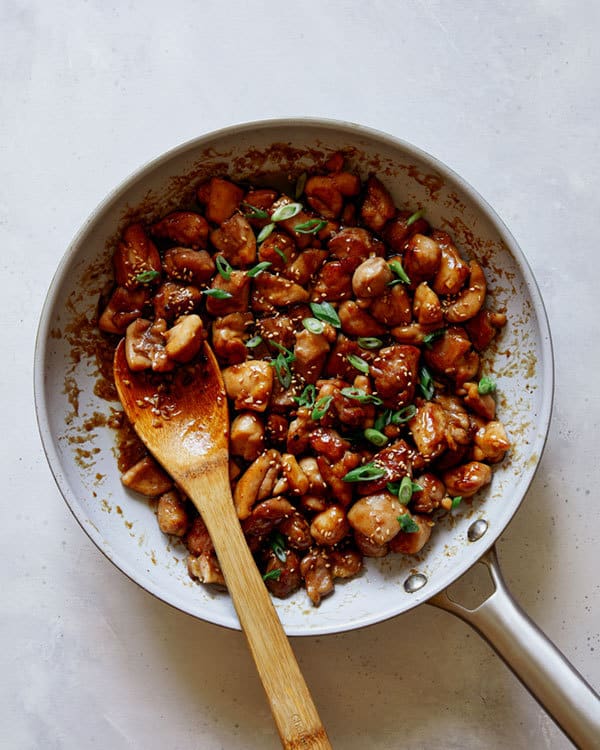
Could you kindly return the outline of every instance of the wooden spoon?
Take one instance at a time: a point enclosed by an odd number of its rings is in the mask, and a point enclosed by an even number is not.
[[[245,540],[234,507],[228,475],[228,408],[222,377],[212,350],[205,343],[203,351],[194,363],[180,367],[172,373],[131,372],[127,363],[122,340],[115,351],[114,378],[118,394],[126,414],[143,443],[192,501],[202,516],[210,534],[228,588],[269,701],[283,747],[292,750],[308,749],[331,750],[327,735],[266,588]]]

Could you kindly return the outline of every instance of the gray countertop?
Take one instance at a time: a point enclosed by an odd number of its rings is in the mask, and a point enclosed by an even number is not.
[[[200,1],[125,3],[5,0],[0,11],[0,46],[2,86],[0,213],[4,291],[2,393],[2,469],[8,481],[1,513],[5,531],[0,572],[3,597],[0,707],[2,748],[267,750],[280,746],[242,635],[188,617],[152,598],[115,569],[81,532],[55,487],[37,435],[31,385],[34,337],[46,288],[71,237],[106,193],[139,165],[187,139],[233,123],[268,117],[321,116],[363,123],[417,144],[459,172],[494,206],[526,253],[546,302],[557,359],[555,409],[546,452],[527,498],[499,544],[499,555],[509,585],[522,606],[593,685],[600,685],[598,538],[600,527],[598,436],[600,408],[597,290],[597,220],[600,215],[600,49],[597,42],[600,8],[595,1],[475,2],[314,2],[296,4]],[[568,741],[482,640],[450,615],[424,606],[394,620],[347,634],[293,640],[293,645],[335,747],[341,750],[408,748],[568,748]]]

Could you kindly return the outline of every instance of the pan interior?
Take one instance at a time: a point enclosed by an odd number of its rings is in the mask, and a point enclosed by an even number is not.
[[[49,463],[63,496],[87,534],[120,569],[151,593],[193,616],[230,627],[239,627],[229,597],[192,582],[186,572],[184,548],[169,542],[158,529],[152,506],[121,486],[115,458],[115,432],[109,425],[121,405],[106,400],[95,353],[101,342],[93,324],[99,295],[111,277],[110,258],[118,232],[131,220],[149,220],[179,206],[192,204],[194,186],[213,173],[258,183],[289,183],[329,153],[343,149],[349,164],[364,176],[376,171],[400,207],[425,209],[429,222],[450,232],[465,255],[477,257],[484,265],[494,308],[506,311],[509,323],[484,363],[498,383],[498,412],[514,443],[510,455],[494,471],[494,480],[484,495],[440,521],[420,557],[389,556],[381,560],[368,560],[364,574],[336,587],[335,593],[313,609],[303,591],[275,604],[288,635],[313,635],[358,628],[408,610],[447,586],[478,559],[508,524],[531,482],[545,442],[552,400],[552,358],[549,332],[541,298],[528,265],[506,228],[474,190],[442,164],[410,145],[374,131],[338,122],[293,120],[252,123],[202,137],[163,156],[132,176],[92,214],[64,257],[49,290],[40,325],[35,360],[35,392],[39,426]],[[477,542],[468,541],[468,528],[480,517],[488,522],[488,531]],[[404,581],[415,572],[424,575],[428,583],[409,594]]]

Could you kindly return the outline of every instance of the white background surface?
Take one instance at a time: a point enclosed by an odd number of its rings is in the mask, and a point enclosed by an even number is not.
[[[516,598],[592,684],[600,685],[598,538],[600,527],[598,433],[600,410],[597,281],[600,198],[598,4],[594,1],[433,2],[216,2],[126,3],[4,0],[0,5],[1,142],[0,225],[3,295],[2,438],[1,467],[6,479],[2,508],[0,748],[269,750],[280,747],[242,636],[195,620],[151,598],[114,569],[80,530],[55,488],[37,436],[31,386],[34,337],[44,295],[59,260],[78,227],[108,191],[142,163],[189,138],[229,124],[272,116],[323,116],[360,122],[416,143],[458,171],[482,193],[504,219],[528,256],[546,302],[555,344],[557,384],[554,416],[548,446],[531,492],[498,546],[503,569]],[[336,750],[407,748],[566,748],[571,746],[488,647],[452,616],[424,606],[395,620],[353,633],[292,642]]]

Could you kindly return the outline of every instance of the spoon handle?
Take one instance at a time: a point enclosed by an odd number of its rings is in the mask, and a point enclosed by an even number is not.
[[[226,583],[268,699],[283,747],[289,750],[332,750],[328,738],[291,647],[245,539],[236,514],[226,471],[216,469],[188,480],[186,489],[201,513],[212,539]]]

